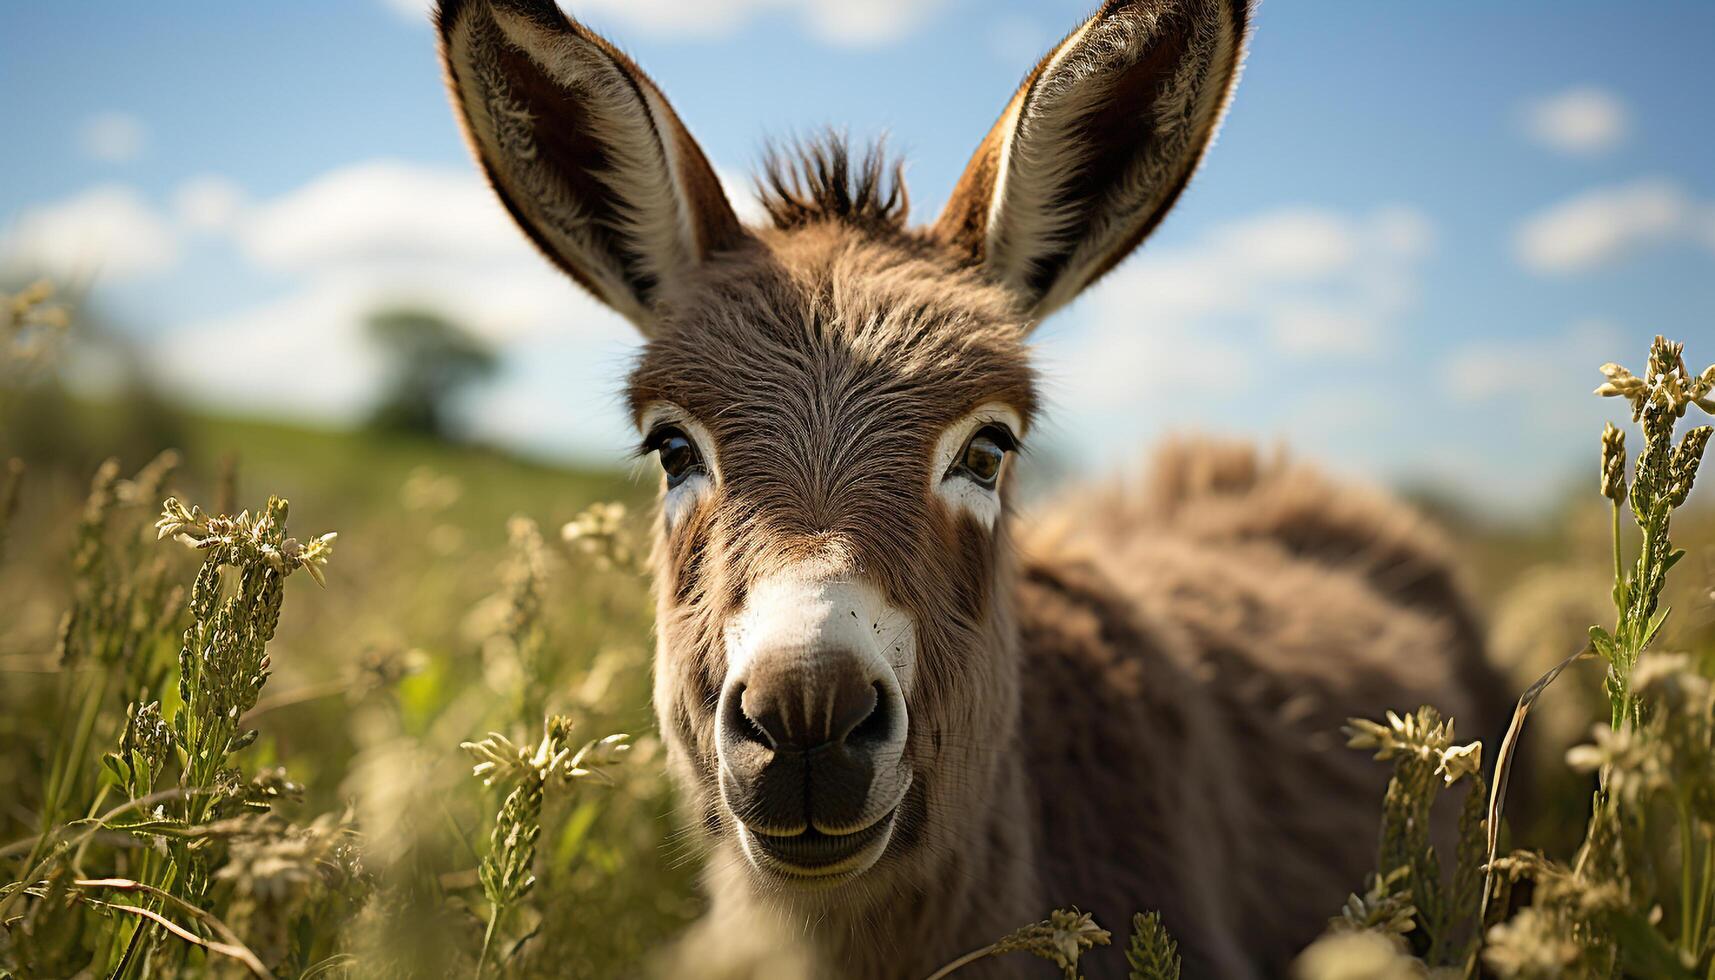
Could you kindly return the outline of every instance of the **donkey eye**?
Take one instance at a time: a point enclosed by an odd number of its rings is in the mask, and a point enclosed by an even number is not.
[[[677,487],[692,476],[706,471],[696,445],[680,430],[667,425],[652,432],[645,447],[657,453],[659,461],[667,478],[668,490]]]
[[[1016,441],[1010,432],[1000,425],[988,425],[976,432],[967,443],[954,463],[948,475],[960,475],[985,488],[993,489],[997,483],[1006,454],[1016,447]]]

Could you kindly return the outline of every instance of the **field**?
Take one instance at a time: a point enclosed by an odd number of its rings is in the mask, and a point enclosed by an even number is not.
[[[404,944],[433,965],[481,946],[482,922],[459,910],[458,896],[481,898],[474,871],[500,798],[473,779],[459,743],[497,729],[522,739],[538,736],[544,710],[571,716],[577,734],[630,732],[638,738],[614,785],[555,795],[547,800],[532,914],[579,924],[539,951],[578,975],[601,975],[659,945],[697,913],[693,865],[672,841],[669,805],[651,732],[647,587],[633,555],[614,566],[562,544],[559,528],[597,501],[622,501],[640,510],[650,491],[617,472],[570,472],[441,444],[185,417],[184,464],[168,483],[186,501],[214,502],[226,452],[238,452],[237,499],[255,513],[267,502],[262,486],[292,500],[291,528],[340,531],[325,589],[300,574],[289,580],[277,636],[268,649],[274,673],[244,723],[263,732],[244,759],[248,773],[283,764],[302,795],[275,808],[289,822],[341,811],[353,799],[365,835],[412,862],[414,879],[439,893],[420,897],[447,921],[423,919],[421,935]],[[41,793],[57,747],[78,727],[64,700],[112,665],[96,656],[62,672],[55,648],[61,619],[76,588],[72,554],[89,475],[29,469],[0,570],[0,666],[5,671],[0,719],[0,784],[8,787],[0,837],[9,842],[40,832]],[[106,546],[188,587],[199,557],[179,543],[154,541],[159,500],[129,497],[122,486],[107,523]],[[520,651],[508,632],[519,571],[507,524],[518,513],[541,522],[536,651]],[[162,697],[162,690],[122,691],[115,686],[100,710],[82,781],[70,791],[79,816],[114,805],[112,793],[97,806],[100,752],[116,746],[127,703]],[[279,869],[290,907],[312,862]],[[176,633],[152,655],[170,662],[177,651]],[[58,964],[37,961],[29,975],[60,976]],[[631,541],[636,521],[627,519],[620,531]]]
[[[642,564],[653,477],[538,465],[472,446],[176,413],[172,457],[102,430],[126,408],[64,402],[53,419],[12,407],[6,425],[76,432],[85,455],[27,454],[0,562],[0,883],[0,976],[267,974],[280,976],[633,975],[697,917],[696,856],[679,836],[650,710],[651,603]],[[1620,804],[1624,758],[1569,769],[1564,752],[1611,715],[1600,662],[1578,662],[1536,705],[1528,745],[1512,764],[1509,840],[1577,866],[1510,866],[1535,886],[1513,893],[1511,922],[1491,915],[1489,970],[1508,976],[1553,975],[1599,961],[1606,969],[1713,977],[1708,898],[1715,876],[1708,781],[1652,784],[1679,806],[1680,822],[1645,823],[1650,787],[1611,831],[1631,841],[1615,853],[1650,859],[1589,877],[1601,818],[1586,826],[1599,767],[1598,815]],[[1598,495],[1592,482],[1559,509],[1501,529],[1474,510],[1436,507],[1471,563],[1470,591],[1483,600],[1498,654],[1519,688],[1588,642],[1589,626],[1614,623],[1610,504]],[[1376,879],[1351,883],[1355,896],[1304,975],[1333,977],[1370,957],[1397,976],[1420,975],[1418,961],[1468,966],[1477,934],[1452,896],[1426,895],[1420,823],[1400,816],[1461,775],[1452,733],[1393,724],[1354,738],[1396,761]],[[1618,642],[1698,654],[1666,683],[1708,737],[1708,665],[1715,648],[1715,520],[1694,501],[1674,519],[1673,543],[1686,551],[1661,602],[1675,611],[1660,634]],[[1646,732],[1679,716],[1640,687],[1611,719]],[[1170,949],[1147,923],[1133,951],[1139,976],[1169,976]],[[156,537],[167,496],[215,515],[247,511],[252,523],[222,523],[183,511]],[[200,555],[177,538],[213,541],[227,571],[198,573]],[[1095,933],[1070,919],[1045,925],[1037,946]],[[1386,859],[1391,850],[1418,880],[1415,904]],[[284,585],[277,630],[268,641],[268,590]],[[324,566],[318,536],[335,530]]]

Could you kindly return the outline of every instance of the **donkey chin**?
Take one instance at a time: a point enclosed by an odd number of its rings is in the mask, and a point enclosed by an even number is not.
[[[908,724],[906,693],[914,660],[916,628],[908,615],[885,601],[877,589],[860,579],[796,572],[761,581],[726,632],[728,671],[717,707],[716,730],[720,795],[744,858],[765,879],[795,886],[824,886],[851,879],[871,869],[887,850],[913,777],[906,751]]]

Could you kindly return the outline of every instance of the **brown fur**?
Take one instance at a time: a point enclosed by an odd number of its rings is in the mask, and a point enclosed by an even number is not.
[[[656,693],[676,778],[712,845],[711,878],[719,916],[745,917],[761,904],[805,900],[830,929],[825,950],[857,976],[921,975],[981,935],[994,936],[1043,913],[1033,894],[1029,827],[1011,820],[974,832],[947,814],[1026,806],[1023,777],[996,751],[995,736],[1018,728],[1019,684],[1015,631],[1004,585],[1013,576],[1005,533],[991,539],[921,499],[932,435],[978,404],[1000,398],[1029,412],[1035,400],[1022,335],[1007,296],[918,240],[878,242],[840,222],[762,234],[767,249],[712,276],[706,288],[723,301],[668,313],[660,339],[648,346],[629,386],[634,406],[671,399],[708,423],[721,452],[722,488],[674,534],[658,536],[656,557],[660,641]],[[923,681],[911,703],[910,752],[922,761],[897,842],[877,867],[836,890],[789,897],[751,878],[732,844],[731,816],[719,804],[711,711],[725,665],[720,630],[744,602],[747,583],[806,554],[831,552],[873,578],[921,624],[918,662]],[[918,939],[930,908],[959,921]]]
[[[1419,597],[1419,581],[1452,578],[1445,545],[1414,513],[1378,495],[1330,483],[1308,468],[1260,458],[1248,447],[1192,440],[1170,444],[1154,461],[1144,488],[1117,483],[1075,505],[1054,507],[1023,546],[1033,554],[1021,585],[1027,687],[1043,691],[1031,735],[1033,768],[1059,768],[1068,754],[1104,757],[1093,792],[1067,793],[1041,812],[1047,839],[1107,839],[1097,850],[1144,848],[1131,862],[1156,868],[1159,880],[1145,884],[1104,878],[1106,863],[1064,858],[1049,898],[1060,903],[1080,899],[1107,921],[1124,922],[1130,907],[1158,908],[1187,951],[1187,976],[1232,976],[1275,972],[1316,930],[1372,862],[1384,767],[1344,748],[1338,729],[1348,716],[1433,703],[1465,722],[1467,735],[1488,734],[1501,722],[1500,685],[1485,661],[1456,588],[1431,600]],[[1104,691],[1104,707],[1065,727],[1080,691]],[[1132,813],[1136,821],[1118,826],[1103,814]],[[1139,726],[1160,738],[1134,739]]]
[[[773,227],[745,230],[716,251],[671,267],[671,282],[648,290],[640,322],[650,337],[627,385],[634,415],[668,402],[705,427],[719,463],[687,511],[660,523],[653,556],[659,605],[655,705],[686,811],[706,848],[713,938],[771,921],[799,936],[827,976],[916,977],[1061,905],[1079,905],[1120,931],[1135,911],[1158,908],[1181,943],[1189,977],[1274,975],[1360,882],[1372,859],[1384,769],[1339,745],[1345,718],[1431,702],[1480,732],[1499,722],[1493,681],[1440,539],[1399,504],[1241,447],[1186,440],[1165,449],[1141,485],[1118,482],[1015,520],[1001,480],[1002,516],[992,529],[938,496],[931,456],[942,433],[977,407],[998,401],[1017,411],[1025,437],[1038,402],[1026,339],[1042,306],[1102,274],[1161,216],[1200,158],[1235,75],[1248,10],[1221,0],[1110,0],[1060,58],[1044,59],[980,149],[941,222],[926,230],[906,226],[903,190],[878,154],[854,164],[835,142],[772,166],[765,186]],[[868,582],[915,623],[915,681],[907,697],[909,786],[889,846],[872,868],[815,889],[762,874],[745,861],[721,785],[716,713],[729,672],[726,629],[764,578],[813,560],[830,576]],[[1020,219],[981,204],[1000,191],[1000,148],[1070,124],[1087,138],[1082,185],[1055,178],[1017,193],[1049,207]],[[597,222],[598,248],[555,256],[575,271],[624,259],[650,240],[621,225]],[[549,175],[623,212],[655,174]],[[983,252],[988,240],[1032,249],[1026,280],[1000,273]],[[680,181],[691,214],[723,214],[706,181]],[[472,57],[458,46],[462,0],[441,10],[449,63]],[[1088,961],[1091,977],[1120,975],[1124,958],[1115,951]],[[546,0],[488,0],[549,23]],[[989,975],[1013,975],[1035,965],[1014,957],[982,965]],[[535,131],[553,132],[555,99],[540,98]],[[1082,92],[1058,70],[1068,63],[1095,80]],[[585,167],[572,152],[546,165]],[[513,205],[527,224],[544,212]]]
[[[908,437],[998,394],[1029,405],[1024,354],[986,288],[895,243],[879,245],[848,226],[831,223],[764,237],[773,247],[706,284],[736,310],[783,310],[785,322],[726,319],[704,307],[649,346],[631,384],[635,404],[669,397],[718,425],[724,487],[679,534],[658,538],[661,648],[657,693],[677,777],[715,852],[710,876],[721,921],[792,899],[755,884],[735,853],[715,789],[710,707],[724,667],[719,628],[743,601],[745,583],[803,551],[834,543],[929,626],[922,651],[926,686],[912,704],[912,750],[920,763],[910,831],[874,871],[825,897],[809,896],[813,937],[839,976],[915,976],[1058,905],[1078,905],[1121,929],[1135,910],[1159,909],[1182,944],[1191,977],[1275,973],[1360,883],[1372,860],[1385,767],[1343,748],[1338,730],[1348,716],[1434,703],[1478,734],[1498,723],[1494,684],[1438,537],[1402,506],[1236,446],[1185,441],[1161,453],[1144,487],[1116,483],[1027,517],[1016,559],[1005,529],[991,541],[889,491],[888,476],[918,470],[925,448]],[[816,479],[840,460],[865,460],[842,483]],[[763,431],[797,444],[746,440]]]
[[[776,229],[791,229],[814,223],[831,221],[888,231],[902,231],[909,215],[909,201],[903,177],[903,161],[888,162],[883,144],[877,144],[855,162],[844,138],[832,132],[789,148],[770,147],[757,186],[762,205]]]

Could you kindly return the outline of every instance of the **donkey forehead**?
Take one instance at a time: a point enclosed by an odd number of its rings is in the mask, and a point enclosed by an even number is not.
[[[707,276],[683,289],[660,333],[646,345],[630,378],[628,396],[636,421],[651,403],[671,402],[697,417],[719,440],[759,431],[800,432],[825,442],[935,440],[942,429],[983,403],[1009,404],[1027,425],[1037,404],[1026,329],[1006,294],[958,269],[903,247],[815,229],[797,236],[781,236],[767,248],[714,265]]]

